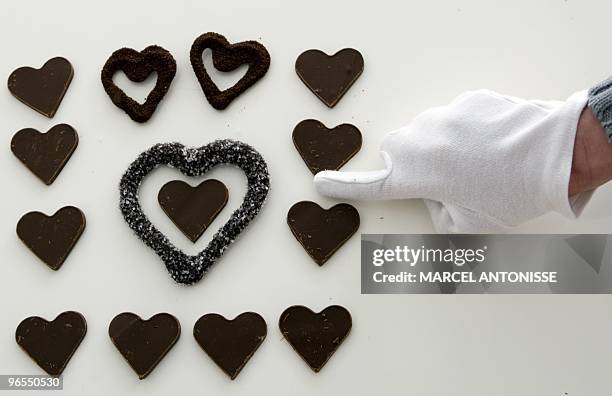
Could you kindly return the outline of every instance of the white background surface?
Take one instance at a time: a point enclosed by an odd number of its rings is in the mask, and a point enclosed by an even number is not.
[[[602,296],[361,296],[359,280],[359,237],[354,237],[321,269],[312,262],[291,235],[284,219],[291,204],[308,198],[328,207],[336,202],[316,195],[310,174],[291,143],[291,130],[302,118],[317,118],[330,126],[344,122],[354,123],[364,133],[364,147],[344,169],[355,170],[381,166],[376,149],[385,132],[401,126],[425,108],[446,103],[463,90],[486,87],[516,96],[559,100],[612,74],[612,52],[608,47],[612,2],[567,0],[495,2],[486,0],[401,2],[279,1],[16,1],[3,2],[0,18],[1,47],[0,76],[6,77],[21,65],[41,66],[46,59],[62,54],[74,64],[75,77],[54,119],[45,119],[13,98],[6,89],[0,97],[0,127],[4,149],[0,159],[2,194],[0,240],[0,374],[43,373],[14,343],[14,329],[23,318],[36,314],[50,319],[70,308],[85,314],[89,332],[65,371],[65,395],[143,394],[164,396],[176,390],[184,394],[312,394],[509,395],[605,395],[612,389],[610,357],[612,353],[612,297]],[[201,145],[218,138],[237,138],[255,146],[268,161],[273,187],[264,211],[199,284],[184,288],[172,282],[158,257],[132,234],[119,213],[117,183],[130,162],[141,152],[157,142],[179,141],[189,145]],[[267,76],[220,113],[207,104],[188,61],[189,48],[197,35],[209,31],[223,33],[231,42],[254,39],[265,44],[273,60]],[[136,124],[110,102],[99,80],[100,69],[111,52],[123,46],[141,49],[150,44],[162,45],[175,56],[179,69],[169,92],[148,124]],[[322,372],[314,375],[282,338],[276,323],[281,312],[292,304],[304,304],[317,311],[332,303],[346,306],[353,315],[353,331]],[[231,318],[248,309],[261,313],[268,323],[268,338],[235,381],[231,382],[198,347],[191,334],[194,321],[203,313],[218,312]],[[148,378],[140,382],[107,337],[108,322],[121,311],[133,311],[145,317],[167,310],[180,320],[184,331],[178,343]],[[36,209],[50,214],[68,203],[80,207],[88,218],[86,231],[59,273],[51,271],[27,250],[13,231],[20,215]],[[366,64],[363,75],[334,110],[328,109],[301,84],[292,67],[296,58],[304,49],[318,48],[330,53],[349,45],[362,51]],[[80,136],[79,147],[53,186],[44,186],[10,152],[10,138],[19,128],[32,127],[45,131],[61,121],[74,125]],[[423,203],[412,202],[356,203],[362,218],[361,233],[424,233],[433,231]],[[552,214],[521,227],[517,232],[611,233],[611,187],[598,190],[581,220],[572,223]],[[175,243],[193,253],[203,247],[213,234],[210,228],[194,246],[176,230],[155,202],[160,185],[180,175],[166,168],[149,176],[141,190],[144,210]],[[226,220],[245,190],[242,174],[233,170],[216,170],[210,174],[229,183],[231,199],[213,227]],[[126,89],[144,97],[144,90]]]

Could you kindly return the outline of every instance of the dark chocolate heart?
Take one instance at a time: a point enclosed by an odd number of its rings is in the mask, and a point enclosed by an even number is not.
[[[33,173],[42,181],[48,185],[52,184],[72,155],[78,144],[78,136],[76,132],[70,125],[64,124],[59,124],[51,128],[47,133],[43,133],[31,128],[22,129],[13,136],[11,143],[11,149],[15,156]]]
[[[158,201],[163,210],[178,228],[193,242],[197,241],[206,229],[225,206],[228,200],[228,191],[225,185],[221,182],[215,179],[210,179],[202,182],[195,188],[182,181],[178,180],[171,181],[165,184],[160,190],[158,194]]]
[[[194,72],[209,103],[217,110],[223,110],[237,97],[254,84],[267,73],[270,63],[270,55],[263,45],[255,41],[247,41],[231,44],[220,34],[209,32],[198,37],[191,46],[190,59]],[[232,71],[245,63],[249,66],[245,75],[234,85],[221,92],[206,70],[202,59],[203,53],[206,49],[211,49],[213,64],[218,71],[227,72]]]
[[[180,335],[180,324],[175,317],[167,313],[158,313],[146,321],[132,313],[126,312],[118,315],[112,320],[109,326],[109,335],[113,343],[141,380],[146,378],[176,343]]]
[[[308,50],[299,55],[295,64],[295,69],[299,77],[314,94],[330,108],[334,107],[362,73],[364,66],[364,61],[362,56],[359,51],[351,48],[345,48],[330,56],[319,50],[314,49]]]
[[[114,52],[106,62],[101,73],[101,80],[105,90],[114,104],[128,114],[132,120],[142,123],[150,119],[157,107],[168,91],[176,72],[176,63],[170,52],[161,47],[153,45],[146,48],[140,52],[130,48],[123,48]],[[123,71],[130,80],[137,83],[145,81],[153,72],[157,72],[157,80],[155,86],[142,105],[125,94],[113,81],[113,77],[117,71]]]
[[[174,280],[180,283],[191,284],[200,280],[205,273],[256,216],[265,202],[269,188],[269,177],[266,163],[259,153],[247,144],[231,140],[218,140],[198,148],[188,148],[178,143],[157,144],[141,154],[129,167],[120,181],[120,208],[127,223],[141,240],[156,252],[165,264],[168,271]],[[145,176],[160,165],[168,165],[177,169],[187,176],[200,176],[219,164],[227,164],[239,167],[247,176],[247,192],[240,207],[234,211],[229,220],[219,229],[205,249],[195,256],[189,256],[173,245],[149,220],[143,212],[138,197],[139,187]]]
[[[314,372],[319,372],[327,362],[347,336],[352,326],[351,314],[343,307],[335,305],[326,308],[318,314],[303,306],[291,306],[282,313],[279,320],[279,326],[283,335],[294,349],[311,368]]]
[[[207,314],[198,319],[194,327],[194,336],[197,342],[210,357],[232,380],[236,378],[242,369],[253,355],[264,340],[267,333],[267,327],[265,321],[258,313],[246,312],[241,314],[231,321],[218,314]]]
[[[44,371],[53,376],[59,376],[62,372],[85,336],[87,329],[85,318],[79,312],[68,311],[60,314],[51,322],[36,316],[24,319],[17,328],[15,334],[16,342]]]
[[[314,202],[302,201],[293,205],[290,209],[287,216],[287,222],[293,234],[313,260],[321,267],[359,228],[360,220],[358,211],[351,205],[344,203],[338,204],[326,210]]]
[[[67,206],[60,209],[52,216],[48,216],[40,212],[29,212],[22,216],[17,225],[16,230],[18,236],[29,249],[53,270],[58,270],[62,265],[82,234],[86,224],[85,216],[81,210],[73,206]]]
[[[73,77],[73,67],[67,59],[60,57],[49,59],[40,69],[36,69],[29,67],[21,67],[12,72],[8,80],[8,89],[18,100],[40,113],[50,118],[54,116],[70,84]]]
[[[330,129],[317,120],[309,119],[301,122],[294,128],[293,135],[293,141],[295,146],[306,164],[313,174],[315,174],[323,170],[338,170],[356,154],[360,150],[362,142],[362,137],[360,131],[354,126],[350,124],[342,124]]]

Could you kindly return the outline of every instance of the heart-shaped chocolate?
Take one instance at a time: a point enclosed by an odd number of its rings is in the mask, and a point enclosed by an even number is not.
[[[74,129],[69,125],[65,124],[54,125],[47,133],[41,133],[35,129],[29,128],[23,129],[17,132],[13,137],[11,143],[11,149],[15,156],[33,173],[42,181],[48,185],[52,184],[72,155],[78,144],[78,135]]]
[[[221,182],[215,179],[210,179],[204,181],[197,186],[193,187],[183,181],[177,180],[171,181],[165,184],[160,190],[158,194],[158,201],[163,210],[173,222],[192,242],[196,242],[205,230],[212,222],[225,206],[228,200],[228,191],[225,185]]]
[[[335,305],[326,308],[318,314],[303,306],[291,306],[282,313],[279,320],[279,326],[283,335],[294,349],[311,368],[315,372],[319,372],[327,362],[347,336],[352,326],[352,319],[350,313],[343,307]]]
[[[345,48],[330,56],[319,50],[314,49],[308,50],[299,55],[295,64],[295,69],[299,77],[314,94],[330,108],[334,107],[362,73],[364,66],[364,61],[360,52],[351,48]]]
[[[344,203],[338,204],[326,210],[314,202],[302,201],[293,205],[290,209],[287,216],[287,222],[293,234],[313,260],[321,267],[359,228],[360,220],[358,211],[351,205]]]
[[[142,241],[156,252],[165,264],[168,271],[175,281],[185,284],[191,284],[200,280],[205,273],[256,216],[265,202],[269,189],[269,177],[266,163],[260,154],[252,147],[244,143],[231,140],[218,140],[198,148],[188,148],[179,143],[158,144],[141,154],[129,167],[120,181],[120,208],[127,223]],[[234,211],[229,220],[217,232],[206,248],[195,256],[189,256],[173,245],[149,220],[143,212],[138,197],[139,187],[145,176],[160,165],[167,165],[177,169],[187,176],[200,176],[219,164],[227,164],[239,167],[247,176],[247,192],[240,207]]]
[[[29,67],[21,67],[12,72],[8,80],[8,89],[18,100],[40,113],[50,118],[54,116],[73,78],[73,70],[72,66],[68,60],[62,57],[56,57],[47,61],[40,69],[36,69]]]
[[[245,91],[266,74],[270,64],[270,55],[263,45],[255,41],[247,41],[231,44],[220,34],[209,32],[198,37],[191,46],[190,59],[194,72],[209,103],[217,110],[223,110],[237,97]],[[248,64],[248,71],[235,85],[221,92],[206,70],[202,59],[203,53],[206,49],[211,49],[213,64],[216,69],[223,72],[230,72],[244,64]]]
[[[113,343],[132,368],[137,374],[140,379],[145,379],[165,356],[178,340],[181,331],[180,324],[175,317],[167,313],[159,313],[145,321],[135,314],[126,312],[118,315],[112,320],[109,326],[109,335]]]
[[[150,119],[157,107],[168,91],[176,72],[176,63],[170,52],[161,47],[153,45],[146,48],[140,52],[130,48],[123,48],[114,52],[106,62],[101,73],[101,80],[105,90],[114,104],[128,114],[132,120],[142,123]],[[113,77],[117,71],[123,71],[130,80],[137,83],[145,81],[153,72],[157,72],[157,80],[155,86],[142,105],[125,94],[113,81]]]
[[[52,216],[48,216],[40,212],[29,212],[22,216],[17,225],[16,230],[18,236],[29,249],[53,270],[58,270],[61,266],[79,239],[85,227],[86,223],[85,216],[81,210],[73,206],[67,206],[60,209]]]
[[[218,314],[207,314],[198,319],[194,327],[194,336],[197,342],[210,357],[232,380],[236,378],[242,369],[253,355],[264,340],[267,333],[267,327],[265,321],[259,314],[251,312],[244,312],[231,321]]]
[[[24,319],[18,326],[15,334],[16,342],[44,371],[53,376],[59,376],[62,372],[85,336],[87,329],[85,318],[79,312],[70,311],[59,314],[52,322],[36,316]]]
[[[362,142],[362,137],[360,131],[354,126],[350,124],[342,124],[330,129],[317,120],[309,119],[301,122],[294,128],[293,135],[293,141],[295,146],[306,164],[313,174],[315,174],[323,170],[338,170],[356,154],[360,150]]]

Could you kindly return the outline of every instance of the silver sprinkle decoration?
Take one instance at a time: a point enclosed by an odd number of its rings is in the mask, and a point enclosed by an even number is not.
[[[179,143],[167,143],[157,144],[139,155],[137,159],[130,165],[120,181],[120,209],[128,225],[145,244],[154,250],[163,261],[172,278],[177,282],[183,284],[192,284],[198,282],[228,247],[257,215],[265,202],[270,186],[267,165],[262,156],[252,147],[242,142],[227,139],[217,140],[198,148],[188,148]],[[138,190],[144,178],[153,170],[162,165],[173,167],[188,176],[201,176],[214,167],[222,164],[234,165],[241,169],[247,177],[247,191],[241,206],[235,210],[229,220],[219,229],[205,249],[195,256],[188,255],[173,245],[149,220],[142,210],[138,196]]]

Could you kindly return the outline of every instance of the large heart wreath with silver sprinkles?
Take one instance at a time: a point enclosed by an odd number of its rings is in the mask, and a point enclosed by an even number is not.
[[[207,271],[259,212],[265,201],[269,190],[269,176],[266,163],[261,155],[252,147],[242,142],[230,140],[218,140],[198,148],[189,148],[179,143],[171,143],[157,144],[141,154],[129,167],[120,181],[120,208],[128,225],[144,243],[154,250],[163,261],[172,278],[178,283],[191,284],[199,281]],[[234,211],[230,219],[219,229],[205,249],[195,256],[188,255],[173,245],[166,236],[153,225],[144,213],[139,202],[138,191],[142,180],[153,170],[161,165],[166,165],[177,169],[187,176],[201,176],[212,168],[221,164],[236,165],[246,174],[248,187],[242,205]]]

